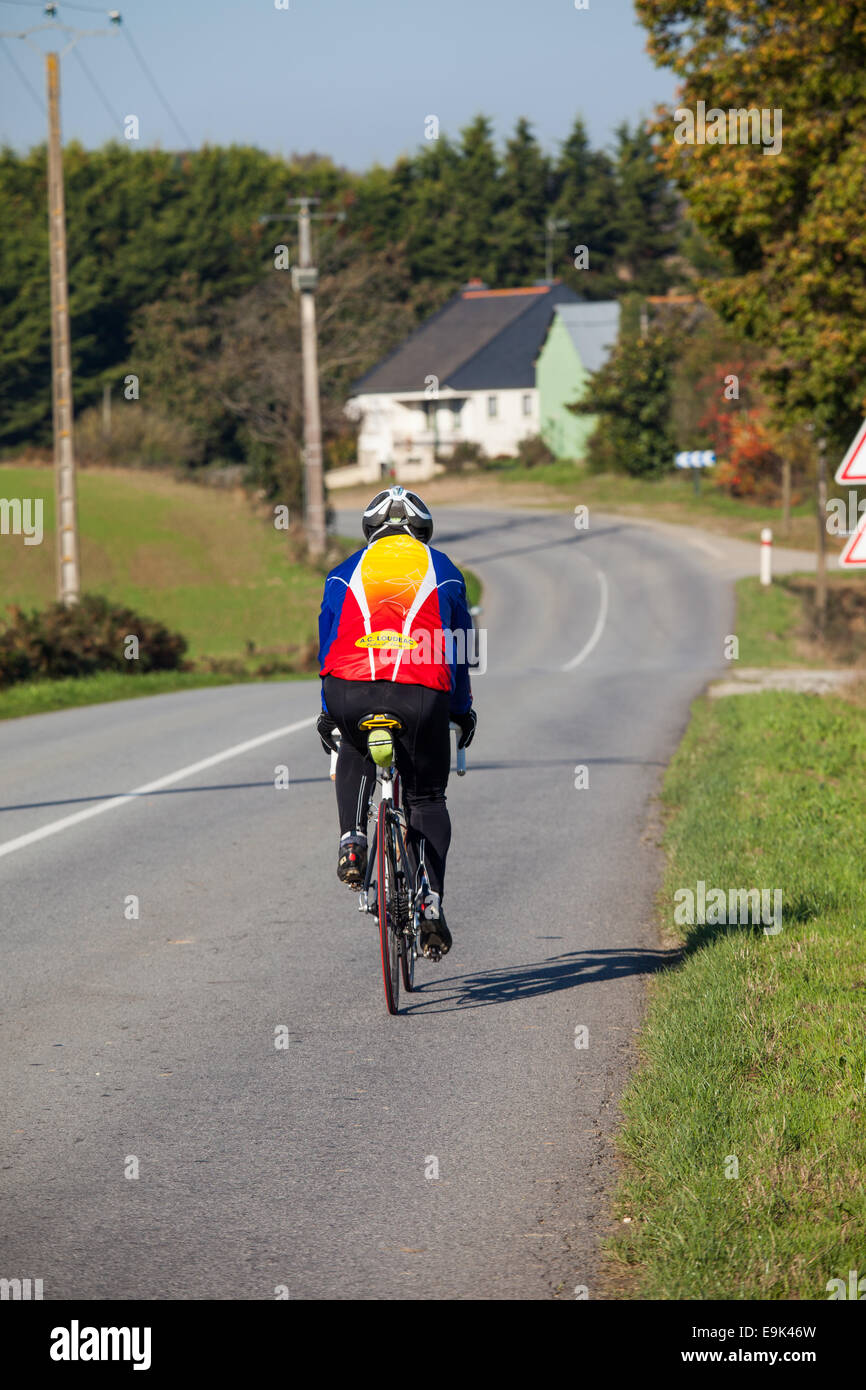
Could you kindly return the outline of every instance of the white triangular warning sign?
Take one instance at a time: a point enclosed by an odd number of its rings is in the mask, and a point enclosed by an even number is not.
[[[866,568],[866,513],[864,513],[855,532],[850,537],[839,559],[839,568]]]
[[[864,421],[836,472],[835,482],[853,484],[860,482],[866,484],[866,419]]]

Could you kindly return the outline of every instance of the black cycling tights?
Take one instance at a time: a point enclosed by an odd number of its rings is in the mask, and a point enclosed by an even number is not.
[[[322,682],[326,706],[343,735],[336,771],[336,788],[341,834],[359,828],[366,832],[368,804],[375,784],[376,768],[366,749],[366,734],[357,729],[359,720],[368,714],[380,711],[396,715],[403,723],[403,733],[395,738],[396,759],[409,829],[409,840],[418,859],[422,852],[432,890],[443,893],[445,865],[452,829],[444,795],[450,767],[449,709],[451,692],[434,690],[422,685],[401,684],[388,680],[350,682],[328,674]]]

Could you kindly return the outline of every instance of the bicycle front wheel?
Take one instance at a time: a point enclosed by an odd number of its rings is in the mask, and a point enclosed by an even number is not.
[[[379,806],[377,824],[377,901],[380,935],[380,946],[386,1002],[389,1013],[393,1015],[398,1013],[400,966],[399,912],[397,890],[396,863],[393,841],[393,830],[388,821],[388,803],[383,801]]]

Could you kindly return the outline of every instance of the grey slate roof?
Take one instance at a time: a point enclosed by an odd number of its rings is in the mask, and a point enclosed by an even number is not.
[[[436,375],[440,387],[458,390],[534,387],[535,379],[534,363],[557,306],[581,304],[577,295],[562,283],[515,291],[463,290],[379,364],[352,385],[352,394],[395,393],[425,390],[425,377]]]
[[[620,317],[620,305],[617,300],[561,305],[555,311],[563,321],[583,365],[588,371],[596,371],[604,364],[618,338]]]

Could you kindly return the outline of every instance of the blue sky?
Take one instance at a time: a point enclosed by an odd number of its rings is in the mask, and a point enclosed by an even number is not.
[[[492,117],[497,135],[504,138],[520,114],[528,117],[543,145],[553,151],[580,112],[595,146],[608,144],[619,121],[634,122],[674,96],[674,76],[652,66],[631,0],[589,0],[590,10],[576,10],[574,0],[288,0],[288,9],[276,9],[275,0],[131,0],[119,6],[134,41],[192,145],[246,143],[283,154],[316,150],[355,170],[392,160],[423,142],[425,116],[436,114],[443,133],[454,134],[480,111]],[[62,118],[64,139],[77,138],[90,147],[121,133],[118,122],[129,113],[139,116],[142,144],[178,149],[186,143],[143,73],[126,36],[115,30],[107,37],[85,39],[79,50],[106,100],[99,98],[73,52],[63,59]],[[20,40],[4,38],[0,50],[0,141],[22,150],[44,139],[44,80],[40,55]],[[107,10],[90,0],[80,6],[59,4],[59,19],[76,28],[108,27]],[[41,23],[43,6],[35,4],[0,4],[0,26],[5,32]],[[38,104],[10,62],[10,54],[38,97]],[[33,40],[44,50],[50,46],[43,33]],[[113,123],[104,103],[117,114]]]

